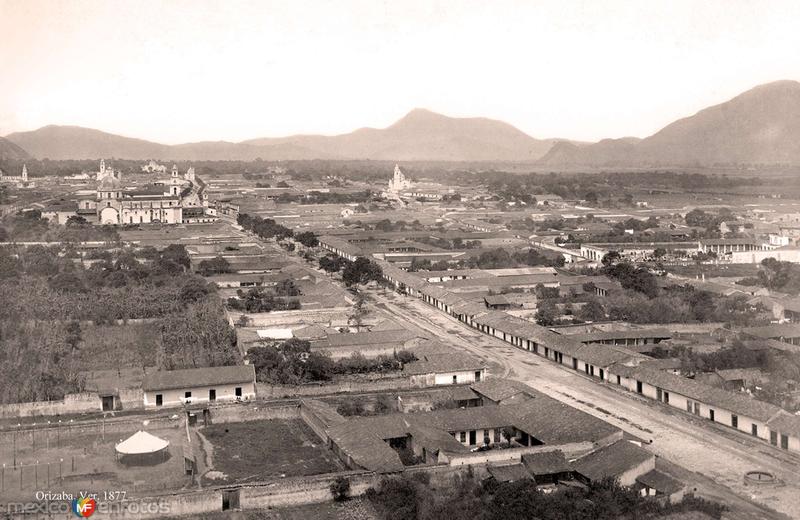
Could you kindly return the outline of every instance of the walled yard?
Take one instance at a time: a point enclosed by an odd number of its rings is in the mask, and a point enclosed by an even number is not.
[[[303,421],[296,419],[283,420],[272,419],[237,423],[216,424],[202,429],[201,434],[208,442],[204,444],[211,461],[209,472],[204,475],[204,481],[209,484],[251,482],[277,477],[307,476],[340,471],[345,468],[338,459]]]
[[[376,520],[380,518],[368,500],[361,498],[355,498],[345,502],[339,503],[330,502],[285,508],[268,509],[259,511],[225,512],[212,513],[196,516],[196,520],[327,520]]]
[[[36,490],[51,489],[76,494],[82,490],[124,490],[129,498],[179,489],[192,486],[193,478],[184,474],[184,447],[197,446],[196,436],[192,435],[192,444],[187,443],[187,432],[180,420],[152,419],[146,426],[140,421],[103,421],[84,422],[45,429],[0,432],[0,464],[4,465],[2,480],[3,498],[17,500],[30,500]],[[153,465],[127,465],[117,460],[115,446],[138,431],[143,430],[169,442],[168,454],[163,461]]]

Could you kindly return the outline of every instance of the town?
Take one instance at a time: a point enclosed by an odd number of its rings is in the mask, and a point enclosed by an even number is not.
[[[0,100],[0,517],[243,520],[560,520],[781,520],[800,518],[800,82],[794,80],[800,34],[777,20],[796,20],[796,7],[749,0],[741,5],[596,6],[423,3],[333,6],[265,1],[235,4],[159,2],[99,4],[10,0],[1,6],[0,29],[20,55],[0,50],[9,95]]]

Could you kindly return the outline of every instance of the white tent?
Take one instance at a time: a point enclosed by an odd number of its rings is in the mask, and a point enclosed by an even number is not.
[[[144,431],[140,430],[124,441],[121,442],[114,447],[119,455],[133,455],[152,454],[163,450],[168,447],[169,441],[162,439]]]

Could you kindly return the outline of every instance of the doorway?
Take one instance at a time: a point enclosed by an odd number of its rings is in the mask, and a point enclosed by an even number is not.
[[[229,490],[222,490],[222,511],[232,510],[236,510],[240,509],[240,489],[233,489]]]

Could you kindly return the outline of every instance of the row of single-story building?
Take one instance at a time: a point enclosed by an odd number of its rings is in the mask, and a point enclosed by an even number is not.
[[[421,280],[414,282],[412,273],[398,274],[399,269],[380,262],[386,278],[398,291],[420,298],[430,305],[489,335],[606,383],[617,385],[627,390],[670,406],[702,417],[765,441],[779,448],[800,452],[800,417],[791,414],[778,407],[743,394],[709,386],[675,374],[640,365],[650,359],[615,344],[585,344],[577,339],[558,334],[544,327],[501,311],[481,310],[456,294]]]

